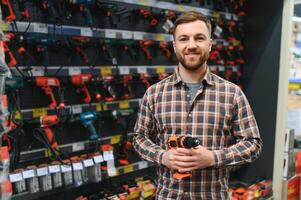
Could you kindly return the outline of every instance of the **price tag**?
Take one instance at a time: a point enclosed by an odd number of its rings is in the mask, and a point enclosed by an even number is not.
[[[150,6],[151,3],[147,0],[141,0],[139,1],[140,3],[141,4],[145,6]]]
[[[9,174],[9,178],[11,182],[17,182],[23,180],[22,173],[16,173],[14,174]]]
[[[0,23],[0,30],[7,31],[9,30],[9,23],[6,22],[1,20]]]
[[[128,31],[122,31],[122,39],[132,39],[133,37],[133,36],[132,32]]]
[[[21,118],[21,112],[20,111],[16,111],[14,117],[16,120],[20,120]]]
[[[124,167],[124,173],[129,173],[134,171],[134,165],[130,164],[125,166]]]
[[[60,165],[50,165],[52,166],[48,166],[49,170],[49,172],[50,174],[60,172],[61,168],[60,170]]]
[[[68,172],[72,171],[72,166],[70,165],[61,165],[61,170],[64,174],[64,172]]]
[[[138,66],[140,67],[137,67],[137,71],[140,75],[141,74],[147,73],[147,68],[142,66]]]
[[[119,108],[121,109],[125,109],[129,108],[129,101],[127,101],[123,100],[125,101],[120,101],[119,104]]]
[[[157,34],[155,37],[156,40],[159,41],[164,41],[165,39],[164,35],[160,34]]]
[[[100,70],[100,74],[104,76],[112,75],[112,68],[110,67],[101,67]]]
[[[23,176],[24,179],[31,178],[35,176],[35,171],[33,170],[27,170],[22,172]]]
[[[108,110],[108,106],[107,103],[103,103],[103,111],[104,111]]]
[[[183,12],[185,11],[185,7],[182,5],[178,5],[177,8],[178,11]]]
[[[161,74],[165,73],[166,69],[165,71],[165,67],[161,66],[159,66],[156,68],[156,72],[157,74]]]
[[[143,40],[143,33],[139,32],[134,32],[134,39],[137,40]]]
[[[48,168],[46,167],[41,167],[43,168],[38,168],[37,171],[37,176],[43,176],[48,175]]]
[[[83,168],[83,166],[81,162],[76,162],[78,163],[72,163],[73,169],[74,170],[82,170]]]
[[[97,103],[96,106],[96,111],[98,112],[102,111],[102,107],[101,103]]]
[[[141,169],[147,168],[148,166],[148,165],[147,161],[140,161],[138,164],[138,168]]]
[[[105,32],[105,37],[108,38],[116,38],[116,31],[110,29],[106,29]]]
[[[237,72],[238,71],[238,67],[237,66],[233,66],[232,69],[233,72]]]
[[[214,18],[219,18],[220,16],[220,12],[214,11],[212,15]]]
[[[47,24],[38,23],[34,25],[33,28],[33,32],[40,33],[48,33],[48,28]]]
[[[122,75],[130,74],[130,68],[128,67],[119,67],[119,73]]]
[[[225,15],[225,19],[230,20],[231,20],[231,14],[227,13]]]
[[[218,70],[221,71],[225,71],[225,67],[223,66],[218,66]]]
[[[94,165],[93,159],[85,159],[87,160],[83,160],[84,167],[89,167]]]
[[[117,168],[108,168],[108,176],[112,177],[113,176],[117,176],[118,174],[117,170],[115,169]]]
[[[82,107],[79,105],[73,105],[72,108],[72,112],[73,114],[77,114],[82,113]]]
[[[68,69],[68,73],[71,77],[71,75],[76,75],[81,74],[81,69],[77,67],[71,67],[69,68]]]
[[[44,76],[44,70],[37,68],[32,68],[32,70],[31,71],[33,76]]]
[[[111,137],[111,141],[110,144],[116,144],[120,142],[121,136],[122,135],[116,135]]]
[[[113,160],[114,158],[113,151],[104,151],[103,154],[103,159],[106,161]]]
[[[104,161],[103,158],[103,156],[102,155],[98,155],[93,157],[95,163],[100,163]]]
[[[84,143],[73,143],[72,146],[72,150],[73,152],[80,151],[84,150],[85,148]]]
[[[91,29],[89,28],[81,28],[80,31],[81,36],[83,36],[92,37],[93,35],[93,33]]]
[[[47,115],[47,109],[41,108],[36,108],[38,109],[33,109],[33,118],[38,118],[42,116]]]

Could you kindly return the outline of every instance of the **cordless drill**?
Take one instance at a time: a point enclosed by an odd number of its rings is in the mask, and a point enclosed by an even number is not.
[[[96,4],[96,1],[94,0],[69,0],[70,5],[71,4],[75,4],[79,5],[80,11],[81,12],[83,13],[84,21],[85,19],[85,24],[91,27],[92,27],[93,23],[93,21],[92,16],[90,11],[89,6]]]
[[[85,96],[84,101],[86,103],[90,103],[91,101],[91,96],[86,85],[89,81],[90,83],[92,79],[92,74],[80,74],[76,75],[72,75],[71,77],[71,80],[72,84],[78,87],[80,87],[80,91],[79,89],[78,92],[83,92]]]
[[[47,77],[39,76],[38,78],[37,76],[35,80],[36,86],[40,87],[44,90],[45,94],[49,96],[51,100],[51,102],[48,107],[52,109],[56,107],[57,105],[57,103],[52,90],[52,87],[55,87],[60,88],[60,82],[58,78],[52,77]],[[64,103],[60,101],[59,108],[64,108]]]
[[[47,138],[48,141],[50,145],[53,150],[58,151],[58,144],[52,131],[50,128],[52,126],[58,123],[59,121],[58,116],[56,115],[45,115],[40,117],[40,125],[43,129]]]
[[[93,124],[94,121],[96,120],[97,116],[95,112],[85,112],[83,113],[82,113],[77,117],[73,119],[70,120],[70,122],[74,122],[79,121],[82,123],[85,128],[87,128],[90,133],[89,140],[94,141],[98,139],[99,139],[99,135],[96,130]]]
[[[195,138],[188,136],[182,136],[178,137],[175,135],[173,135],[168,138],[168,144],[169,148],[188,148],[186,149],[194,148],[200,145],[201,145],[201,141],[197,138]],[[177,172],[173,174],[173,178],[181,180],[179,179],[182,179],[188,177],[192,177],[192,173],[181,173]]]

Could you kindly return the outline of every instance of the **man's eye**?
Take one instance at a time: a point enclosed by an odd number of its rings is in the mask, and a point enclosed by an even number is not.
[[[184,38],[180,38],[179,41],[186,41],[188,39]]]
[[[203,37],[199,37],[195,39],[198,41],[202,41],[206,39]]]

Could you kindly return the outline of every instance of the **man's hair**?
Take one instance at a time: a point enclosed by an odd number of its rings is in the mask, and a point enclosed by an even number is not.
[[[211,38],[211,30],[212,28],[210,19],[208,18],[204,15],[203,14],[196,11],[189,11],[180,15],[177,19],[174,24],[173,31],[172,30],[174,38],[175,37],[175,33],[177,26],[183,24],[193,22],[199,20],[204,22],[209,31],[210,36]]]

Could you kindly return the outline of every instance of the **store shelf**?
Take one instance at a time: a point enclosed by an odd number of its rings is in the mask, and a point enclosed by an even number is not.
[[[180,12],[184,12],[192,10],[198,11],[202,13],[207,16],[214,17],[221,17],[230,20],[239,20],[239,17],[235,14],[227,13],[223,12],[215,11],[208,9],[198,7],[188,6],[180,4],[176,4],[168,2],[166,2],[155,0],[114,0],[112,1],[119,2],[138,5],[143,6],[153,7],[155,8],[166,9]]]
[[[30,194],[32,193],[26,192],[19,194],[13,195],[12,200],[22,200],[26,199],[29,200],[33,199],[37,199],[53,194],[60,192],[61,192],[77,187],[75,186],[70,186],[66,187],[63,187],[49,191],[45,192],[41,192]],[[128,165],[126,166],[121,166],[116,168],[116,171],[115,176],[133,172],[139,170],[146,169],[146,168],[154,166],[155,165],[151,163],[146,161],[140,161]],[[103,181],[105,179],[106,179],[110,178],[107,173],[108,172],[102,172]],[[82,186],[87,185],[91,183],[87,183]]]
[[[75,26],[63,25],[61,26],[50,24],[34,22],[28,23],[30,22],[23,22],[17,21],[16,24],[19,32],[33,33],[52,34],[60,35],[75,36],[82,36],[100,38],[123,39],[130,39],[137,40],[150,39],[156,41],[172,41],[173,39],[172,34],[150,33],[137,31],[133,31],[114,29],[106,29],[96,28],[92,30],[90,27]],[[16,30],[12,27],[16,26],[12,23],[7,23],[5,27],[4,26],[4,31],[10,31],[14,32]]]
[[[113,66],[97,66],[93,67],[85,66],[47,66],[47,70],[44,66],[31,66],[31,70],[27,70],[29,68],[24,66],[19,66],[18,69],[22,71],[26,69],[27,72],[31,72],[32,76],[43,76],[48,75],[64,76],[68,76],[80,74],[87,73],[91,74],[95,76],[102,75],[102,76],[113,75],[125,75],[138,73],[141,74],[147,73],[152,74],[173,73],[177,66],[175,65],[158,65],[156,66],[117,66],[119,67]],[[11,68],[11,69],[15,75],[20,75],[19,71],[15,67]]]
[[[72,143],[67,144],[59,145],[59,148],[62,154],[68,154],[85,150],[86,150],[92,147],[91,146],[95,145],[96,140],[92,142],[88,140],[84,141]],[[34,160],[38,159],[45,158],[47,157],[47,153],[45,148],[40,148],[42,149],[37,149],[28,151],[24,151],[20,153],[20,162],[22,162],[30,160]],[[102,137],[97,141],[106,144],[116,144],[120,142],[122,135],[114,135],[112,136],[106,137]],[[132,133],[128,133],[128,136],[132,136],[134,134]]]
[[[29,119],[38,118],[45,115],[51,115],[60,113],[64,112],[64,114],[78,114],[83,112],[94,111],[99,112],[109,110],[125,109],[134,108],[138,107],[140,103],[141,99],[139,98],[137,99],[124,100],[116,101],[99,103],[83,104],[70,105],[66,105],[64,109],[57,109],[43,108],[25,109],[21,110],[22,118],[23,119]],[[16,117],[17,119],[21,117],[19,112]]]

